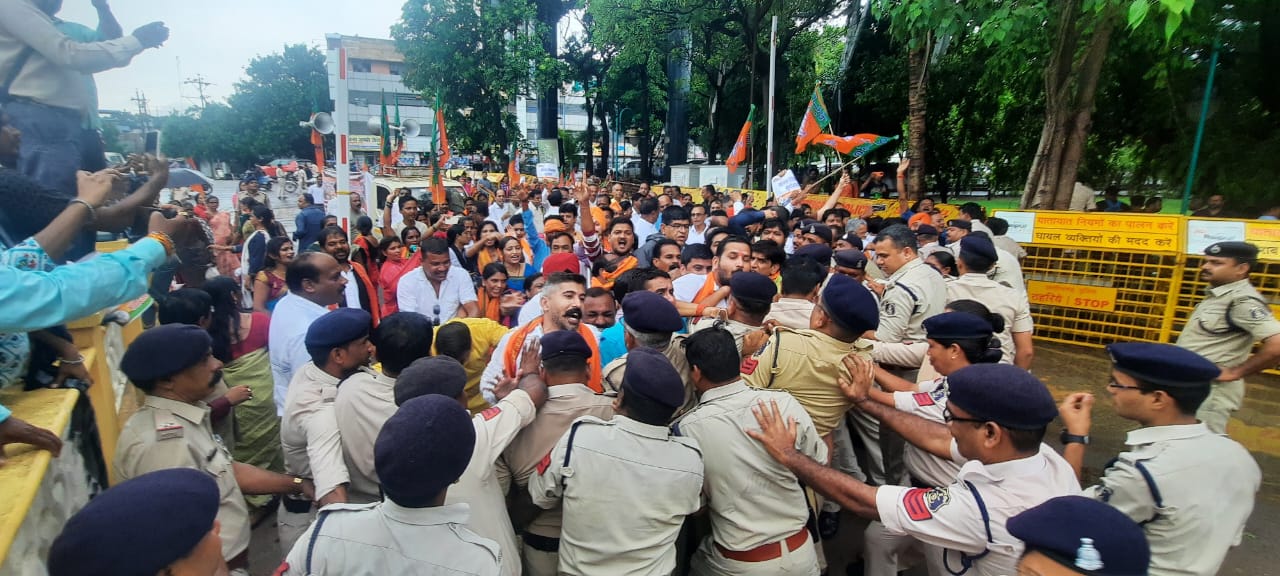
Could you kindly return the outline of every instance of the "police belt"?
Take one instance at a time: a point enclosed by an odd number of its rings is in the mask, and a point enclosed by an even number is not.
[[[715,546],[722,556],[728,559],[743,562],[763,562],[772,560],[782,557],[783,553],[782,547],[785,543],[787,551],[794,551],[801,547],[811,537],[807,528],[801,528],[798,532],[780,541],[768,543],[746,551],[732,551],[716,542]]]
[[[523,532],[522,537],[524,543],[535,550],[548,553],[558,553],[560,542],[559,538],[544,536],[527,532]]]

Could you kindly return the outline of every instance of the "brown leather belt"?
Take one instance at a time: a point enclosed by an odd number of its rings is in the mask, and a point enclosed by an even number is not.
[[[737,561],[746,562],[762,562],[780,558],[783,553],[782,546],[784,542],[788,551],[794,551],[803,545],[810,537],[807,528],[801,528],[798,532],[781,541],[765,544],[747,551],[732,551],[715,542],[716,549],[726,558]]]

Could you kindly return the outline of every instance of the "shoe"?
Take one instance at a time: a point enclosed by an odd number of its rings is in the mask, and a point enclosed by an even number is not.
[[[825,510],[819,513],[817,521],[820,536],[824,541],[834,538],[839,528],[839,511],[827,511]]]

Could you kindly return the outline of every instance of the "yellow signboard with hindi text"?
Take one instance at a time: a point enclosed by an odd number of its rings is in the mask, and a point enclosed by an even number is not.
[[[1280,259],[1280,221],[1251,221],[1246,223],[1245,240],[1257,246],[1259,250],[1259,259],[1272,261]]]
[[[1108,312],[1114,311],[1116,302],[1117,290],[1113,288],[1064,283],[1059,283],[1029,280],[1027,284],[1028,299],[1032,305],[1044,305],[1065,307]]]
[[[1104,213],[1036,212],[1030,240],[1032,244],[1052,245],[1084,249],[1130,250],[1153,252],[1170,252],[1178,250],[1181,225],[1177,216],[1171,216]]]

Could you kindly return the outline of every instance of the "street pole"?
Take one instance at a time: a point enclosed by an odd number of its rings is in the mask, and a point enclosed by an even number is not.
[[[349,127],[348,112],[347,55],[340,36],[329,36],[329,65],[336,67],[333,96],[334,104],[333,112],[335,145],[335,180],[336,202],[331,203],[330,208],[342,227],[349,230],[350,206],[350,182],[348,141]],[[364,200],[371,206],[377,206],[377,194],[365,191]],[[389,196],[386,209],[391,209]],[[324,167],[320,167],[322,179]]]
[[[778,18],[775,14],[772,19],[770,45],[770,61],[768,107],[768,122],[766,170],[766,189],[771,197],[773,193],[772,180],[774,173],[774,131],[776,66],[777,58],[776,52],[777,44],[777,30]]]
[[[629,111],[629,107],[624,107],[615,115],[614,132],[613,169],[615,179],[619,179],[619,162],[621,154],[619,148],[625,150],[625,133],[621,124],[621,119],[625,113]]]
[[[1190,199],[1196,171],[1210,104],[1210,99],[1213,86],[1220,49],[1220,35],[1215,37],[1202,104],[1183,194],[1181,213],[1185,215],[1189,212]]]

